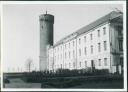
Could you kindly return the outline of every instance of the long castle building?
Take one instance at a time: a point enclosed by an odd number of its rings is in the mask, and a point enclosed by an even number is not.
[[[60,40],[60,41],[53,45],[48,45],[47,52],[47,60],[46,62],[47,70],[51,71],[55,71],[58,69],[71,69],[69,70],[76,69],[86,69],[90,68],[99,69],[108,69],[110,73],[114,73],[117,72],[122,73],[123,69],[123,13],[121,12],[113,11],[108,14],[104,16],[90,24],[82,28]],[[53,34],[53,30],[51,30],[52,32]],[[39,66],[42,67],[44,66]]]

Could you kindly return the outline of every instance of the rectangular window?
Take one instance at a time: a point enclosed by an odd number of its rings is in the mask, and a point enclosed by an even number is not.
[[[69,60],[70,58],[70,50],[69,52]]]
[[[100,37],[100,30],[98,30],[98,37]]]
[[[65,68],[67,68],[66,63],[65,64]]]
[[[123,65],[123,57],[120,57],[120,62],[119,63],[122,67]]]
[[[108,42],[104,41],[104,50],[107,50],[107,43]]]
[[[90,39],[92,40],[93,39],[93,35],[91,33],[90,35]]]
[[[93,46],[91,44],[91,54],[93,54]]]
[[[81,66],[81,62],[79,62],[80,68]]]
[[[107,58],[104,58],[104,66],[107,66]]]
[[[81,43],[81,39],[79,37],[79,45]]]
[[[73,66],[75,69],[75,62],[73,62]]]
[[[81,49],[79,49],[79,56],[81,56]]]
[[[106,27],[104,27],[103,29],[103,33],[105,36],[106,32]]]
[[[71,65],[69,62],[69,67],[70,69]]]
[[[62,53],[61,55],[61,60],[62,58]]]
[[[117,28],[118,32],[118,36],[122,36],[123,34],[123,30],[121,26],[118,26]]]
[[[73,49],[73,59],[75,56],[75,51]]]
[[[62,47],[61,45],[61,49],[62,51]]]
[[[85,69],[87,66],[87,61],[85,61]]]
[[[86,36],[84,36],[84,42],[86,42]]]
[[[62,63],[61,65],[61,70],[62,68]]]
[[[85,46],[84,50],[85,56],[87,53],[86,48]]]
[[[123,40],[119,40],[119,51],[123,51]]]
[[[101,66],[101,59],[97,60],[99,61],[99,66]]]
[[[73,42],[73,47],[74,45],[74,40]]]
[[[55,57],[55,63],[56,61],[56,55]]]
[[[69,49],[70,47],[70,42],[69,44]]]
[[[66,58],[66,51],[65,53],[65,60]]]
[[[123,34],[123,30],[118,30],[118,36],[122,36]]]
[[[58,48],[58,53],[59,51],[59,46]]]
[[[98,52],[102,51],[101,50],[101,46],[100,45],[102,44],[98,43]]]

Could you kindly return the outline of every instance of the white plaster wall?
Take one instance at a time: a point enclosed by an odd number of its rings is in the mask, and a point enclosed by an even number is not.
[[[110,69],[110,50],[109,33],[109,23],[104,23],[106,24],[103,24],[94,29],[80,35],[78,37],[65,42],[65,43],[58,45],[55,47],[54,48],[54,68],[56,71],[59,68],[61,68],[61,64],[62,64],[62,68],[65,69],[85,69],[87,67],[91,67],[91,60],[94,60],[96,70],[97,69]],[[104,46],[103,44],[105,40],[107,43],[107,49],[108,50],[104,51]],[[101,44],[101,50],[102,51],[98,52],[98,45],[99,41]],[[107,66],[104,65],[104,58],[107,58]],[[103,32],[103,28],[106,27],[106,33],[104,36]],[[98,59],[101,59],[101,66],[98,65]],[[93,45],[93,54],[91,54],[91,47],[89,46]],[[93,38],[91,41],[90,38],[90,34],[93,34]],[[97,30],[100,30],[100,37],[98,37],[98,33]],[[81,49],[81,56],[79,56],[79,49]],[[86,46],[86,53],[87,53],[85,56],[84,49]],[[81,39],[81,43],[79,45],[79,39]],[[84,36],[86,36],[86,41],[85,43]],[[85,65],[85,61],[87,61],[87,66]],[[75,53],[74,54],[74,58],[73,55],[73,49]],[[73,63],[75,63],[75,68],[73,64]],[[70,59],[69,56],[69,51],[70,53]],[[74,47],[73,44],[73,40],[74,42]],[[66,54],[66,59],[65,56],[65,52]],[[80,61],[81,63],[81,68],[80,65]],[[70,46],[69,48],[69,44],[70,42]],[[52,55],[53,53],[51,54],[49,55]],[[66,44],[66,49],[65,47]],[[69,65],[70,62],[70,67]],[[61,56],[62,54],[62,58]]]

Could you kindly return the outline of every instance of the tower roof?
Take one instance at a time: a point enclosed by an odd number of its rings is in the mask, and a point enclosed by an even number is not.
[[[43,14],[39,16],[40,21],[47,21],[55,23],[54,22],[54,16],[50,14],[46,14],[48,13],[44,14]]]

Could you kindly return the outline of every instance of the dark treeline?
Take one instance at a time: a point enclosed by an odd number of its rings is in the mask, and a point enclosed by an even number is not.
[[[82,84],[83,83],[87,83],[85,84],[92,83],[97,83],[102,82],[100,83],[108,82],[106,83],[116,82],[117,80],[122,82],[120,83],[124,83],[121,81],[123,80],[123,76],[118,74],[110,74],[108,70],[106,69],[99,70],[95,69],[92,70],[91,68],[89,69],[73,70],[63,69],[59,69],[55,72],[43,71],[45,72],[36,72],[34,71],[29,73],[25,73],[23,78],[22,76],[22,78],[25,82],[36,83],[42,83],[42,87],[47,88],[47,87],[60,88],[66,88],[71,87]]]
[[[89,69],[82,69],[78,70],[74,69],[75,70],[63,69],[59,69],[56,71],[55,72],[51,71],[46,71],[38,72],[34,71],[29,73],[26,73],[26,76],[34,76],[38,77],[36,76],[49,77],[67,77],[82,76],[88,76],[101,75],[105,75],[109,74],[109,70],[107,69],[102,69],[102,70],[87,68]]]

